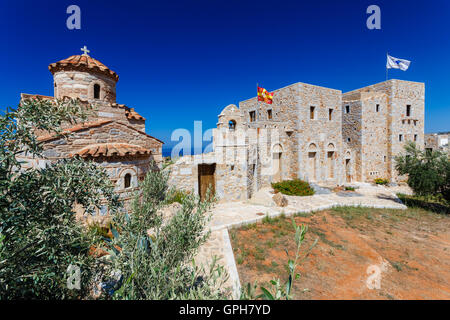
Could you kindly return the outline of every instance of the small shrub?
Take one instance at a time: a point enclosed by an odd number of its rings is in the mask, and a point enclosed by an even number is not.
[[[355,191],[355,188],[353,187],[345,187],[345,190],[348,191]]]
[[[378,178],[374,180],[374,183],[380,185],[387,185],[389,182],[389,180],[381,178]]]
[[[278,220],[277,218],[273,218],[268,215],[265,215],[262,221],[263,224],[273,224]]]
[[[170,204],[174,203],[175,202],[182,204],[183,199],[185,199],[189,194],[188,192],[181,190],[173,190],[169,195],[167,199],[167,203]]]
[[[283,193],[281,194],[296,196],[307,196],[314,195],[314,191],[311,187],[308,182],[299,179],[296,179],[292,180],[287,180],[280,182],[276,183],[272,183],[272,187],[277,191]]]

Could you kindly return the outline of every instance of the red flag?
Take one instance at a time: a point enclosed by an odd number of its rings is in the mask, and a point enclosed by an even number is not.
[[[273,100],[273,93],[269,92],[265,89],[263,88],[258,86],[257,89],[258,102],[259,101],[263,101],[268,104],[272,104]]]

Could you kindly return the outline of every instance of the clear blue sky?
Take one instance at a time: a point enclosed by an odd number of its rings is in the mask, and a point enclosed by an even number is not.
[[[20,92],[53,95],[52,77],[47,68],[48,64],[81,53],[80,48],[85,44],[91,51],[91,56],[101,61],[119,74],[117,101],[134,108],[148,119],[147,132],[163,140],[169,145],[171,132],[178,127],[193,131],[193,120],[202,120],[204,129],[215,127],[217,116],[225,106],[255,96],[257,81],[270,91],[297,82],[304,82],[347,91],[385,80],[386,51],[396,57],[412,60],[411,68],[406,72],[396,70],[390,71],[390,78],[426,82],[426,132],[450,130],[450,0],[415,1],[411,0],[307,1],[249,1],[243,0],[129,1],[31,1],[18,0],[0,2],[0,60],[1,68],[0,87],[1,107],[18,105]],[[381,7],[381,30],[367,30],[366,25],[366,7],[375,3]],[[81,30],[67,30],[66,25],[66,7],[76,3],[81,9]]]

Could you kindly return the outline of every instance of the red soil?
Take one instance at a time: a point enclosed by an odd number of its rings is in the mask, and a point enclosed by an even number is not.
[[[346,212],[326,211],[307,217],[295,217],[296,223],[308,225],[309,229],[302,247],[302,252],[306,251],[316,238],[320,239],[309,256],[297,269],[301,276],[294,284],[294,298],[299,299],[450,299],[450,217],[417,209],[399,210],[351,209],[350,213]],[[284,267],[287,261],[286,248],[292,258],[295,251],[295,244],[293,238],[293,228],[289,217],[272,223],[259,224],[255,226],[231,231],[232,241],[241,283],[254,282],[267,286],[267,282],[274,277],[285,281],[287,274]],[[380,274],[379,288],[375,287],[369,278],[377,278],[370,274],[374,270]]]

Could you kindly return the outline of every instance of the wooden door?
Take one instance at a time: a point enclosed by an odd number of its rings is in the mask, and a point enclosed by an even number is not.
[[[327,164],[328,174],[328,178],[334,178],[334,152],[328,152],[327,155]]]
[[[208,188],[210,188],[210,196],[214,196],[215,194],[215,164],[199,164],[198,167],[198,183],[200,199],[205,201]]]
[[[351,162],[350,159],[345,159],[345,166],[346,178],[346,182],[351,182],[351,178],[350,167]]]
[[[316,181],[316,152],[309,152],[308,157],[309,155],[309,177],[310,181]]]

